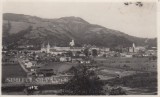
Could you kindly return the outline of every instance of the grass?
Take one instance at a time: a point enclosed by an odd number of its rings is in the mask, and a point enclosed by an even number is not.
[[[77,66],[77,64],[75,63],[61,62],[53,62],[49,63],[46,65],[40,68],[43,69],[54,69],[56,71],[61,72],[65,72],[69,70],[72,66]]]
[[[107,76],[109,71],[109,74],[112,76],[117,75],[114,73],[118,71],[122,72],[126,71],[128,73],[126,74],[131,73],[131,75],[122,77],[123,78],[116,78],[105,81],[104,82],[112,86],[121,86],[125,87],[136,88],[144,90],[147,89],[149,93],[150,92],[157,92],[157,75],[156,68],[157,62],[155,61],[148,61],[148,59],[138,58],[140,59],[134,58],[118,58],[112,59],[114,58],[110,59],[105,59],[105,62],[101,62],[104,60],[97,60],[101,63],[96,63],[99,64],[104,64],[99,67],[102,67],[98,70],[108,69],[107,70],[106,72],[97,72]],[[2,65],[2,78],[4,83],[5,78],[10,77],[26,77],[26,74],[20,66],[19,64],[5,64],[7,65]],[[52,68],[59,71],[60,72],[66,71],[73,66],[77,66],[76,65],[75,63],[63,63],[57,62],[59,63],[51,63],[43,67],[44,68]],[[139,70],[142,71],[146,71],[144,70],[140,70],[144,67],[150,69],[147,71],[154,71],[154,72],[136,73],[130,72],[135,70],[135,71]],[[44,90],[48,88],[52,88],[51,86],[50,86],[43,87]],[[125,64],[127,65],[125,66],[130,66],[130,68],[123,67],[124,65]],[[110,67],[112,68],[107,68]],[[156,67],[153,67],[154,66]]]
[[[119,58],[97,58],[95,59],[96,63],[97,64],[107,67],[117,68],[121,69],[119,68],[123,69],[128,70],[143,71],[156,72],[157,72],[157,62],[156,60],[152,61],[148,59],[150,58],[121,58],[117,57]]]
[[[27,75],[24,71],[19,64],[4,64],[6,65],[2,65],[2,82],[4,82],[6,78],[13,77],[26,77]]]
[[[132,75],[121,78],[117,78],[106,81],[106,83],[112,86],[117,86],[115,85],[121,86],[133,88],[146,89],[150,92],[157,92],[157,73],[138,73],[133,75]]]

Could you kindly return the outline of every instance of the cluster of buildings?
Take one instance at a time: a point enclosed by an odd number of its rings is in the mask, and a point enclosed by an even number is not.
[[[81,62],[81,63],[85,63],[84,62],[85,57],[120,57],[144,57],[153,56],[157,56],[157,48],[155,47],[153,47],[149,49],[145,48],[147,47],[141,46],[136,46],[133,42],[132,47],[122,48],[117,48],[122,52],[118,52],[109,48],[105,47],[98,47],[89,45],[85,45],[82,47],[75,47],[75,42],[73,39],[69,44],[69,45],[70,46],[66,47],[51,46],[49,43],[49,42],[46,44],[42,44],[42,46],[40,50],[23,50],[19,51],[13,50],[14,53],[20,53],[24,55],[29,59],[38,61],[39,60],[49,60],[55,62],[66,62],[77,61],[77,60]],[[6,53],[6,51],[4,51],[2,52],[3,58],[3,63],[8,62],[17,63],[13,61],[15,60],[10,60],[13,59],[17,59],[15,58],[9,58]],[[85,50],[87,50],[88,56],[86,54]],[[30,48],[33,45],[29,45]],[[14,54],[13,56],[15,56]]]
[[[93,50],[96,50],[97,56],[115,57],[116,56],[127,57],[140,56],[144,56],[142,57],[149,56],[157,56],[157,48],[155,47],[151,47],[153,48],[148,49],[144,46],[136,46],[134,42],[132,45],[132,47],[122,48],[118,48],[119,51],[122,51],[120,52],[115,51],[117,50],[111,50],[110,48],[104,47],[98,47],[94,46],[86,47],[88,46],[78,47],[74,47],[74,40],[73,40],[68,44],[71,46],[67,47],[64,47],[50,46],[49,42],[47,45],[45,45],[43,44],[41,49],[41,53],[42,52],[50,53],[56,55],[64,53],[70,51],[73,53],[74,56],[76,52],[83,52],[84,50],[84,49],[88,48],[89,53],[92,57],[93,53]],[[83,53],[82,57],[84,55]]]
[[[130,55],[134,56],[138,56],[137,57],[139,56],[144,57],[154,56],[157,56],[157,47],[146,48],[145,46],[137,46],[133,43],[132,47],[129,48],[129,51]]]
[[[132,47],[125,47],[127,48],[121,47],[117,47],[116,50],[110,50],[110,51],[106,53],[102,53],[101,51],[101,56],[104,55],[106,56],[104,57],[128,57],[126,58],[130,57],[128,58],[135,57],[147,57],[156,56],[157,58],[157,47],[154,47],[148,48],[145,46],[136,46],[134,42],[132,45]]]
[[[68,52],[72,52],[74,57],[78,51],[79,52],[79,56],[85,56],[83,52],[85,49],[88,49],[88,52],[91,56],[92,54],[92,50],[96,50],[98,55],[100,52],[108,52],[111,50],[108,48],[101,48],[94,46],[90,46],[76,47],[73,45],[75,44],[73,39],[69,44],[71,46],[66,47],[62,47],[52,46],[48,43],[47,45],[43,44],[41,48],[40,52],[43,52],[52,54],[57,55],[62,54]]]
[[[82,64],[91,70],[98,71],[96,72],[100,73],[97,68],[101,66],[102,67],[109,68],[107,67],[122,69],[137,71],[149,71],[153,72],[157,70],[157,58],[156,60],[157,54],[157,48],[153,47],[149,49],[145,47],[141,46],[136,46],[133,42],[132,47],[120,48],[118,48],[118,51],[110,48],[104,47],[100,47],[88,45],[85,45],[81,47],[75,47],[75,43],[73,39],[69,44],[69,46],[65,47],[51,46],[49,42],[46,44],[42,44],[42,46],[40,50],[26,50],[28,49],[22,50],[17,50],[3,51],[2,54],[2,64],[20,64],[23,69],[27,74],[30,77],[50,77],[59,76],[55,79],[57,79],[57,81],[65,76],[65,80],[73,76],[73,72],[75,69],[79,69],[78,65],[79,66],[83,65]],[[108,79],[108,74],[115,77],[118,75],[114,73],[113,74],[107,73],[107,77]],[[103,79],[105,77],[104,73],[101,74],[97,74]],[[30,46],[21,47],[19,48],[24,48],[33,47],[32,45],[28,45]],[[154,59],[148,59],[154,55]]]

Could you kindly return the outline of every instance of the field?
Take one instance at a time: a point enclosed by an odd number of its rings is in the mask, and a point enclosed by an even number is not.
[[[48,63],[44,66],[39,69],[53,69],[55,71],[59,73],[66,72],[72,67],[77,66],[79,65],[76,63],[62,62],[51,62],[49,63]]]
[[[120,86],[121,87],[127,91],[125,92],[129,95],[153,95],[157,94],[157,60],[149,60],[149,58],[120,58],[116,57],[118,58],[96,58],[95,61],[96,64],[99,65],[97,72],[98,75],[101,75],[101,80],[103,80],[106,84],[107,85],[114,87]]]
[[[116,78],[106,81],[106,84],[108,84],[112,86],[120,86],[125,88],[123,89],[126,89],[128,94],[132,95],[135,94],[133,95],[148,94],[157,94],[157,73],[138,73],[133,75],[132,75],[121,78]]]
[[[100,75],[98,76],[102,79],[100,80],[105,80],[112,79],[118,77],[123,77],[131,75],[138,73],[139,73],[139,71],[137,72],[138,71],[128,70],[120,69],[116,68],[104,67],[99,67],[96,71],[97,75]]]
[[[96,58],[94,59],[96,63],[96,64],[100,65],[104,67],[108,67],[122,69],[128,70],[141,71],[157,72],[157,61],[155,60],[149,60],[149,58],[122,58],[116,57],[118,58],[114,57],[116,58]]]
[[[155,60],[150,60],[147,58],[111,58],[103,59],[105,58],[100,59],[97,58],[95,62],[95,63],[98,67],[95,70],[95,71],[100,78],[107,85],[109,85],[113,87],[116,86],[120,86],[124,89],[125,89],[127,94],[132,95],[136,95],[157,94],[157,61]],[[4,83],[5,78],[10,77],[26,77],[26,74],[20,66],[19,64],[4,64],[6,65],[2,65],[2,78]],[[65,62],[67,63],[61,62],[49,63],[43,67],[41,68],[44,69],[53,69],[57,71],[58,72],[65,72],[69,70],[72,66],[77,66],[76,63],[71,63]],[[45,90],[49,88],[49,87],[42,89],[47,92],[50,90]],[[21,92],[19,93],[22,94],[24,93],[20,90],[16,90]],[[13,90],[11,88],[11,90],[13,94]],[[7,91],[4,89],[5,92],[4,93]],[[54,91],[49,91],[52,92]]]
[[[19,64],[4,64],[6,65],[2,65],[2,81],[4,84],[5,79],[11,77],[26,77],[27,75],[24,71]]]

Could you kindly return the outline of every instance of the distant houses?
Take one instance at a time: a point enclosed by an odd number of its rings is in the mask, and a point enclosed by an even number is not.
[[[134,42],[132,46],[132,47],[129,48],[129,52],[134,53],[145,51],[147,49],[143,46],[135,46]]]
[[[133,42],[132,47],[127,47],[119,46],[114,48],[116,49],[105,47],[101,47],[93,46],[89,45],[89,46],[86,45],[82,47],[75,47],[74,45],[75,43],[73,39],[70,43],[69,41],[69,46],[67,47],[60,47],[53,45],[55,46],[51,46],[49,42],[46,44],[42,44],[41,48],[38,52],[38,49],[37,51],[33,50],[33,52],[39,53],[41,52],[42,54],[42,52],[50,54],[57,56],[57,55],[70,56],[70,57],[73,56],[79,56],[83,57],[86,56],[85,50],[86,48],[88,53],[87,57],[88,56],[90,56],[97,57],[95,56],[102,57],[142,57],[154,55],[155,57],[157,53],[156,47],[154,47],[151,49],[149,49],[144,46],[136,46],[135,42],[134,44]],[[70,53],[69,55],[66,53]],[[62,57],[61,60],[63,59]]]
[[[51,47],[49,43],[45,46],[44,43],[41,48],[41,52],[44,52],[54,54],[56,55],[64,53],[70,51],[75,52],[82,51],[82,47],[73,47],[74,45],[74,40],[73,40],[68,44],[72,46],[66,47],[59,47],[55,46]]]
[[[157,47],[146,48],[145,46],[136,46],[136,45],[134,42],[131,47],[127,47],[119,46],[114,48],[104,47],[100,47],[89,45],[85,45],[81,47],[75,47],[75,43],[73,39],[72,41],[68,43],[68,47],[65,47],[51,46],[49,42],[46,44],[42,44],[41,49],[39,50],[33,50],[27,49],[27,48],[32,47],[33,47],[33,45],[19,46],[19,48],[25,48],[25,49],[20,50],[16,50],[4,51],[2,52],[3,58],[2,57],[3,64],[8,62],[13,64],[17,62],[16,59],[8,59],[10,58],[6,55],[12,54],[10,55],[16,56],[18,52],[18,54],[24,56],[30,60],[35,60],[38,62],[46,61],[57,62],[72,62],[85,63],[83,59],[85,57],[102,57],[106,58],[111,57],[124,57],[128,58],[137,57],[153,57],[151,56],[157,57]]]

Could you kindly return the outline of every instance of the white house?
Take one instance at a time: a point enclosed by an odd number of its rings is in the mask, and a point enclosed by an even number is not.
[[[67,58],[65,57],[60,57],[60,61],[62,62],[66,62],[67,60]]]
[[[26,68],[30,68],[34,65],[30,62],[26,63],[25,62]]]

